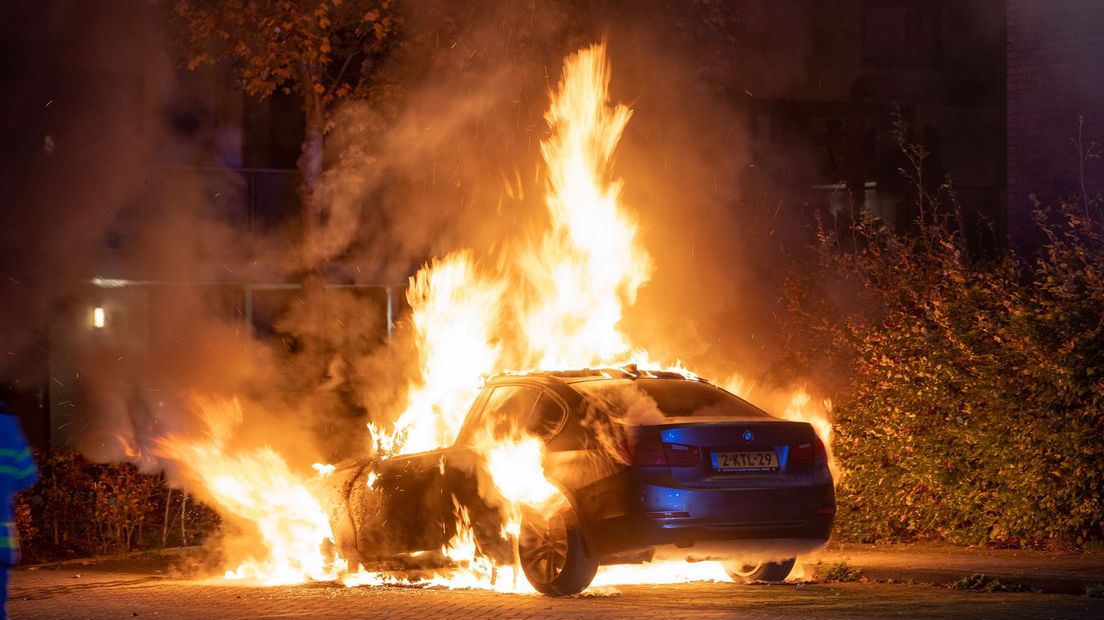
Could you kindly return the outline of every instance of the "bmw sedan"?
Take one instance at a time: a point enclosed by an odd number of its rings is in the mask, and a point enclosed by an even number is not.
[[[587,588],[600,564],[637,563],[662,559],[721,560],[737,582],[783,581],[797,558],[826,544],[835,516],[834,488],[825,448],[809,423],[780,420],[719,387],[693,376],[628,368],[509,374],[490,379],[473,404],[453,446],[440,450],[348,464],[334,473],[341,499],[332,517],[336,544],[343,557],[369,567],[425,568],[456,533],[459,513],[466,514],[481,553],[501,563],[519,562],[532,587],[547,595],[571,595]],[[560,493],[554,508],[523,511],[519,534],[509,543],[503,538],[504,505],[487,483],[478,441],[480,434],[518,427],[544,440],[544,476]]]

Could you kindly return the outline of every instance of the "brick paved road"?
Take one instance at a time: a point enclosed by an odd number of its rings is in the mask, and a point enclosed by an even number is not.
[[[598,618],[673,618],[794,617],[1036,617],[1041,618],[1104,617],[1104,600],[1071,595],[960,592],[934,586],[869,583],[792,586],[741,586],[719,583],[703,583],[662,586],[621,586],[596,594],[563,599],[469,591],[449,591],[391,587],[346,588],[327,584],[267,588],[209,584],[168,578],[158,573],[66,565],[58,568],[16,572],[13,578],[10,612],[13,619],[226,618],[349,618],[375,617],[428,619],[453,617]]]

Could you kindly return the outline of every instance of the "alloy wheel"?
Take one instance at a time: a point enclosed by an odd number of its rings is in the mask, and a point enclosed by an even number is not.
[[[550,517],[546,520],[526,520],[523,524],[519,542],[520,559],[528,575],[546,584],[551,583],[558,578],[566,566],[568,550],[568,529],[562,514]]]

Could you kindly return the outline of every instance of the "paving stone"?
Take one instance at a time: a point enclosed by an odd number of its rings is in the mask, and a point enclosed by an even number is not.
[[[698,583],[657,586],[621,586],[604,590],[604,594],[555,599],[532,595],[506,595],[489,592],[389,587],[344,588],[331,584],[310,584],[286,587],[254,587],[172,579],[157,574],[97,570],[93,567],[64,566],[53,569],[18,570],[13,573],[10,612],[13,619],[56,619],[185,618],[201,620],[211,618],[408,618],[415,620],[442,618],[602,618],[663,619],[853,617],[1023,617],[1056,618],[1075,616],[1104,618],[1104,600],[1056,594],[961,592],[932,586],[889,584],[848,584],[791,586],[742,586],[724,583]]]

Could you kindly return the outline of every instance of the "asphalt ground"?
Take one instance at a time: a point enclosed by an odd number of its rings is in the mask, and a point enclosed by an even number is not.
[[[377,586],[347,588],[330,582],[265,588],[230,582],[182,579],[175,567],[181,560],[147,556],[103,561],[70,562],[14,571],[9,612],[14,619],[33,618],[196,618],[453,618],[513,617],[536,618],[856,618],[860,617],[963,618],[1104,618],[1104,599],[1078,594],[1035,592],[992,592],[957,590],[943,585],[874,581],[866,574],[865,582],[764,585],[739,585],[731,583],[693,583],[656,586],[615,586],[592,589],[579,596],[555,599],[534,595],[513,595],[476,591]],[[890,551],[839,549],[854,560],[881,553],[883,570],[886,557],[897,557],[899,564],[941,554],[900,549]],[[1085,562],[1085,554],[1074,554],[1051,564],[1051,574],[1055,567]],[[998,554],[982,565],[990,570],[1017,557]],[[960,561],[974,556],[976,564],[965,567],[972,573],[983,553],[964,552]],[[830,550],[821,566],[836,562]],[[1026,562],[1037,563],[1038,558],[1028,554]],[[864,570],[856,560],[852,567]]]

